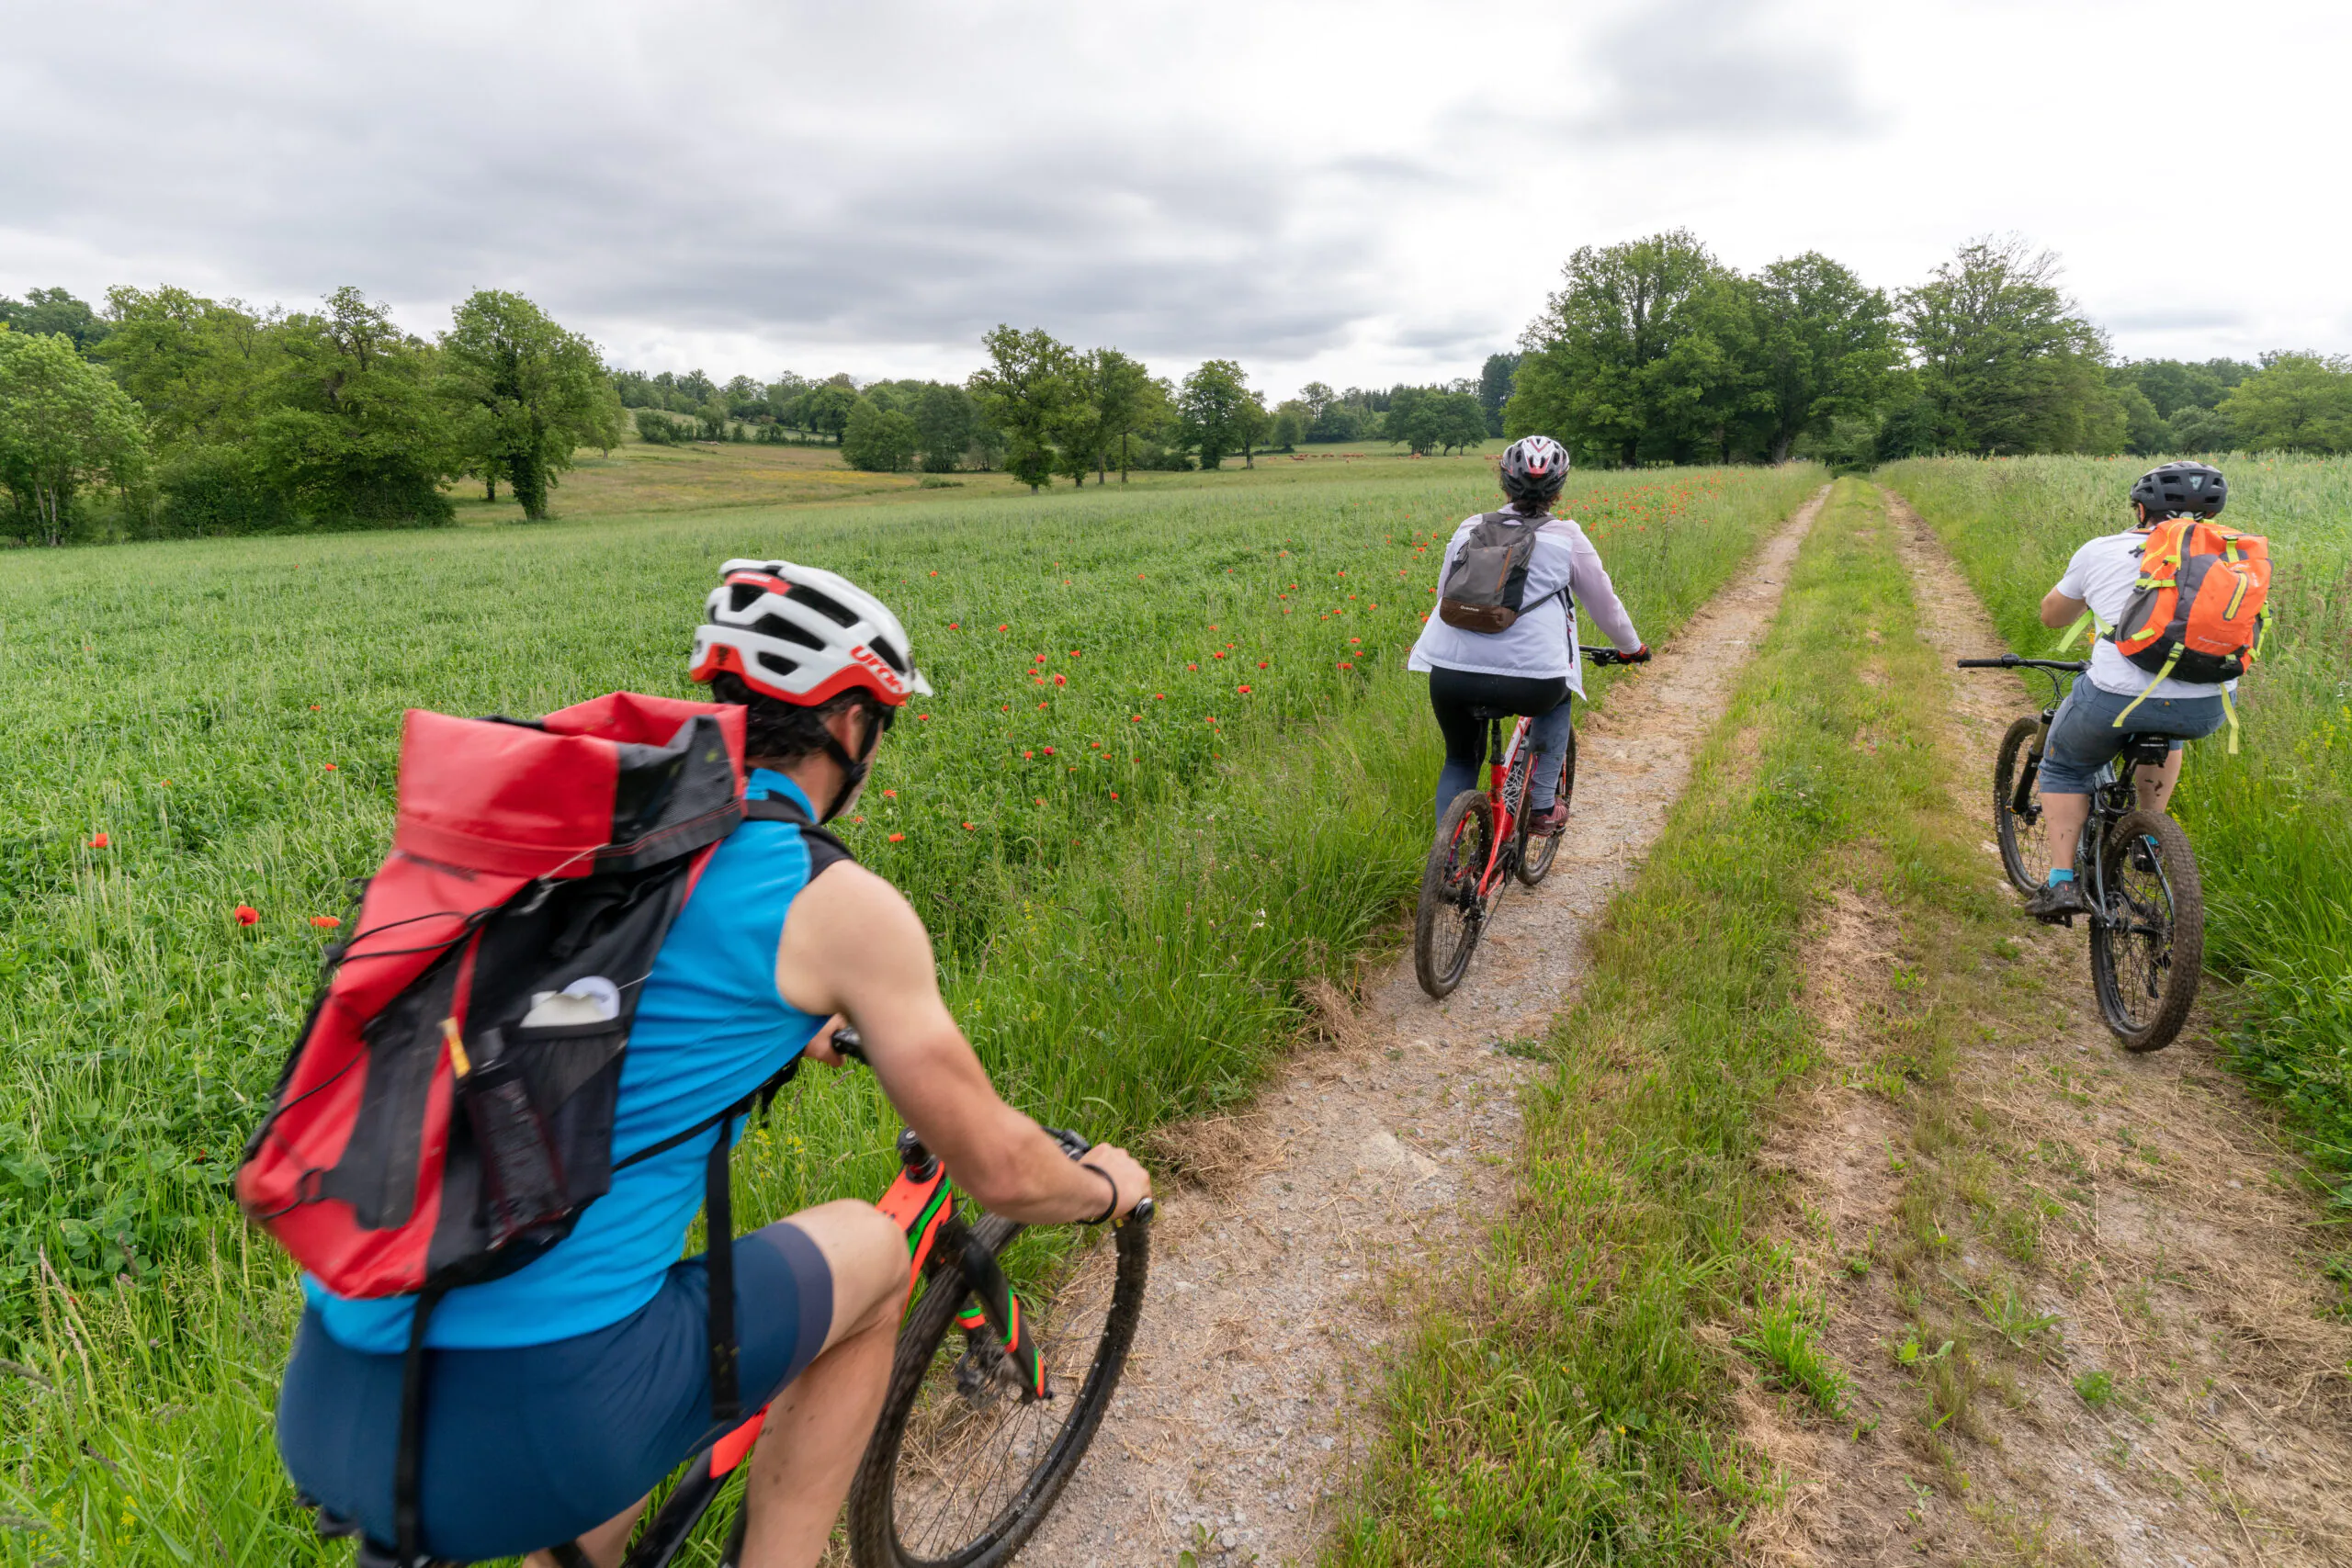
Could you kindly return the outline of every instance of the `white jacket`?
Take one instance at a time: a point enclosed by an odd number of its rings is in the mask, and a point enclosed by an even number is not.
[[[1479,633],[1448,626],[1432,611],[1411,652],[1408,667],[1417,671],[1444,668],[1461,671],[1545,679],[1565,676],[1574,693],[1583,694],[1581,662],[1575,651],[1575,606],[1580,604],[1600,631],[1623,652],[1634,652],[1643,645],[1595,548],[1575,520],[1546,517],[1534,522],[1538,539],[1529,563],[1520,616],[1511,626],[1498,633]],[[1443,552],[1437,581],[1439,593],[1479,517],[1475,515],[1463,521]]]

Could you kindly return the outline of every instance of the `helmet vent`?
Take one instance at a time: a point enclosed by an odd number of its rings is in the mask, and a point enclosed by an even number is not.
[[[907,672],[908,667],[904,659],[887,639],[876,637],[868,645],[899,674],[903,677]]]
[[[740,614],[769,591],[760,584],[740,582],[729,585],[730,601],[729,611]]]
[[[768,614],[761,617],[751,628],[757,633],[812,649],[822,649],[825,645],[821,638],[795,623],[776,614]]]
[[[779,677],[789,677],[799,668],[799,660],[762,649],[756,655],[757,663]]]
[[[796,603],[803,604],[832,620],[844,628],[855,626],[860,619],[856,615],[825,593],[805,585],[795,583],[786,596]]]

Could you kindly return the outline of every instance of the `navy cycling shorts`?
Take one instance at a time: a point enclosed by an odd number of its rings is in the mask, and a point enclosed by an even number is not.
[[[706,1265],[699,1258],[674,1264],[656,1298],[619,1324],[567,1339],[528,1348],[429,1351],[421,1494],[424,1547],[435,1556],[467,1562],[520,1554],[566,1540],[620,1514],[718,1434],[709,1405]],[[403,1357],[352,1351],[329,1337],[311,1311],[301,1321],[278,1402],[277,1438],[296,1486],[380,1542],[393,1540],[392,1492]],[[832,1280],[820,1251],[803,1231],[783,1221],[735,1239],[734,1256],[741,1385],[747,1407],[757,1408],[799,1374],[823,1348],[832,1315]]]

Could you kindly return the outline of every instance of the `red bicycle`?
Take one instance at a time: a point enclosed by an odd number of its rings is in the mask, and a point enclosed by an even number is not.
[[[1416,977],[1432,998],[1443,998],[1456,987],[1466,972],[1497,897],[1511,875],[1531,888],[1544,879],[1558,852],[1560,834],[1532,836],[1523,806],[1533,754],[1528,743],[1532,719],[1521,715],[1506,746],[1500,722],[1514,716],[1498,709],[1473,708],[1474,716],[1487,722],[1488,791],[1464,790],[1446,808],[1426,863],[1418,901],[1414,947]],[[1572,801],[1577,742],[1571,728],[1562,759],[1556,798],[1565,806]],[[1612,649],[1580,645],[1578,651],[1598,666],[1641,661]]]

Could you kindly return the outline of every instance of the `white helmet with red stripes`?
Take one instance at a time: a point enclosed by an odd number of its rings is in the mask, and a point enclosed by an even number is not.
[[[883,603],[837,574],[781,560],[730,559],[722,566],[722,582],[707,600],[707,623],[696,631],[690,672],[695,681],[707,682],[721,672],[733,672],[760,694],[798,705],[817,705],[850,690],[864,690],[891,708],[903,705],[911,694],[931,694],[933,690],[912,663],[910,642],[899,621]]]

